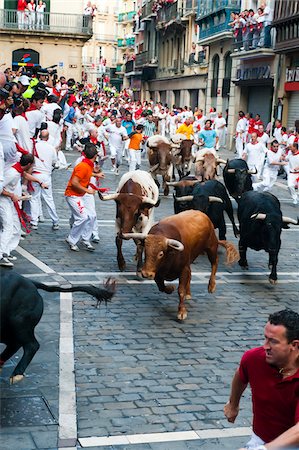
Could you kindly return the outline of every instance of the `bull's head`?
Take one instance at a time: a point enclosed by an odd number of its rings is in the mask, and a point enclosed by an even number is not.
[[[157,207],[159,204],[159,199],[157,203],[152,199],[148,197],[142,196],[137,195],[129,193],[115,193],[104,196],[99,194],[102,201],[106,201],[111,200],[115,200],[117,206],[116,217],[117,222],[119,229],[120,234],[125,233],[131,232],[134,227],[142,230],[148,222],[150,210],[155,206]]]
[[[159,268],[162,263],[167,257],[170,251],[174,250],[177,252],[182,252],[184,249],[184,245],[179,241],[174,239],[170,239],[162,235],[151,235],[153,234],[146,235],[139,233],[127,233],[122,236],[127,239],[133,238],[145,241],[144,242],[145,256],[145,261],[142,270],[142,277],[149,279],[155,279],[156,274]]]
[[[246,167],[242,168],[229,168],[225,167],[223,174],[225,183],[228,190],[231,195],[235,198],[239,198],[243,193],[247,191],[252,190],[252,185],[251,174],[256,174],[258,170],[250,170]]]

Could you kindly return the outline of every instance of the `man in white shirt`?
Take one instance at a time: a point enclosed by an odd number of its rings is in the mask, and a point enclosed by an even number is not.
[[[32,153],[33,143],[30,137],[30,132],[28,122],[22,114],[23,109],[22,107],[15,109],[15,116],[13,119],[13,128],[15,137],[17,142],[22,148],[30,153]]]
[[[44,115],[41,109],[43,105],[44,101],[44,97],[43,93],[35,92],[32,97],[31,100],[31,104],[25,114],[26,118],[28,121],[30,136],[32,138],[36,137],[41,126],[41,124],[44,120]]]
[[[253,132],[251,136],[251,142],[247,143],[243,153],[242,158],[246,160],[249,168],[251,170],[257,169],[257,174],[252,175],[253,182],[257,182],[261,174],[263,168],[265,157],[266,148],[263,143],[259,142],[258,141],[256,132]]]
[[[275,127],[273,133],[273,138],[277,140],[280,145],[282,141],[282,125],[280,120],[278,118],[275,122]]]
[[[1,194],[3,189],[4,173],[4,154],[2,145],[0,142],[0,194]]]
[[[236,126],[236,140],[235,138],[236,144],[235,143],[236,148],[236,152],[238,156],[238,158],[242,158],[243,156],[245,139],[247,126],[247,121],[245,117],[245,115],[243,111],[239,111],[239,119]]]
[[[270,191],[277,179],[278,173],[280,167],[285,165],[286,163],[282,158],[283,154],[283,150],[281,149],[277,140],[274,140],[269,148],[266,152],[266,159],[264,168],[263,173],[263,180],[259,183],[253,183],[253,189],[259,191]]]
[[[264,125],[258,125],[258,142],[262,142],[266,147],[269,142],[269,138],[270,139],[268,134],[264,131]]]
[[[166,128],[166,119],[167,115],[163,106],[158,114],[159,124],[160,134],[163,136],[165,136]]]
[[[112,166],[111,170],[116,174],[114,175],[119,175],[119,167],[122,162],[122,155],[124,143],[125,140],[129,139],[126,129],[121,124],[123,119],[119,118],[116,118],[115,124],[109,125],[105,128],[108,134],[108,140],[110,151],[110,155]]]
[[[47,103],[43,103],[43,105],[41,109],[41,111],[44,115],[47,121],[52,121],[53,119],[53,114],[56,109],[60,109],[61,111],[61,107],[58,104],[58,97],[52,94],[47,97]]]
[[[289,152],[286,158],[286,162],[287,161],[289,165],[288,184],[288,188],[293,200],[293,204],[297,206],[298,200],[298,195],[296,191],[296,187],[298,191],[299,179],[299,158],[298,143],[293,143],[289,148]]]
[[[214,123],[213,125],[218,137],[218,148],[222,148],[226,146],[226,121],[224,117],[222,116],[222,112],[219,112],[217,117],[215,118]]]
[[[31,213],[31,221],[32,229],[36,230],[38,227],[38,219],[40,215],[40,208],[41,198],[45,201],[47,209],[53,224],[51,229],[58,230],[59,228],[59,219],[57,214],[52,192],[52,178],[51,180],[52,171],[57,161],[57,153],[54,147],[48,143],[49,135],[48,130],[42,130],[40,133],[40,140],[36,145],[36,150],[37,156],[35,156],[32,175],[38,180],[38,183],[33,183],[34,190],[30,201]],[[41,189],[40,183],[47,185],[48,189]]]
[[[263,9],[264,23],[264,31],[263,29],[264,37],[264,47],[266,48],[270,48],[271,46],[271,26],[273,19],[273,9],[268,6],[265,1],[261,3],[261,8]]]

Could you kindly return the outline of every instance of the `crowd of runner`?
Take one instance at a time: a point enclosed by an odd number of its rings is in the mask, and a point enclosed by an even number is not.
[[[107,158],[112,163],[109,169],[118,177],[121,164],[131,171],[140,168],[142,155],[146,156],[146,140],[157,133],[168,139],[178,133],[194,140],[193,156],[219,152],[227,146],[227,118],[213,108],[206,114],[201,108],[192,109],[188,106],[169,106],[151,101],[133,101],[132,92],[125,89],[119,93],[112,87],[101,89],[62,77],[58,78],[54,69],[37,69],[33,77],[21,71],[15,72],[8,68],[0,76],[0,211],[2,226],[0,234],[0,265],[12,266],[15,258],[11,253],[17,246],[21,237],[21,228],[37,230],[39,222],[43,221],[42,198],[46,205],[54,230],[59,229],[59,221],[52,192],[52,173],[54,169],[66,169],[71,165],[67,162],[68,150],[78,150],[78,156],[73,173],[65,192],[66,201],[71,211],[71,222],[72,228],[67,240],[71,250],[78,251],[78,235],[87,250],[94,251],[92,242],[99,242],[94,196],[97,190],[103,190],[100,185],[103,175],[102,166]],[[268,191],[272,189],[280,170],[284,171],[288,179],[288,185],[294,204],[297,204],[297,191],[299,176],[298,130],[285,128],[278,119],[273,128],[271,124],[263,124],[259,115],[253,116],[240,111],[235,134],[236,157],[246,159],[250,169],[257,169],[253,179],[253,187],[257,190]],[[87,215],[90,219],[88,227],[82,224],[78,227],[79,219],[82,215],[82,196]],[[86,177],[89,181],[84,189],[79,186],[78,179]]]

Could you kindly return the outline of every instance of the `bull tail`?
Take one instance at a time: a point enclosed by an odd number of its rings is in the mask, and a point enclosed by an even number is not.
[[[230,265],[238,261],[239,261],[240,258],[239,253],[235,246],[230,242],[225,240],[219,240],[218,243],[221,246],[225,248],[226,252],[226,264],[229,265]]]
[[[59,286],[49,286],[39,282],[31,280],[37,289],[40,289],[49,292],[85,292],[97,299],[98,304],[103,301],[107,302],[114,296],[116,288],[116,284],[115,280],[108,279],[104,284],[104,288],[100,288],[90,285],[92,286],[83,285],[67,287]]]

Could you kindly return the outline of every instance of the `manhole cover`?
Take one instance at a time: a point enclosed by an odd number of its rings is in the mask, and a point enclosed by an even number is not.
[[[33,397],[20,397],[0,398],[0,411],[1,427],[20,426],[34,426],[58,424],[46,401],[42,396],[35,396]]]

